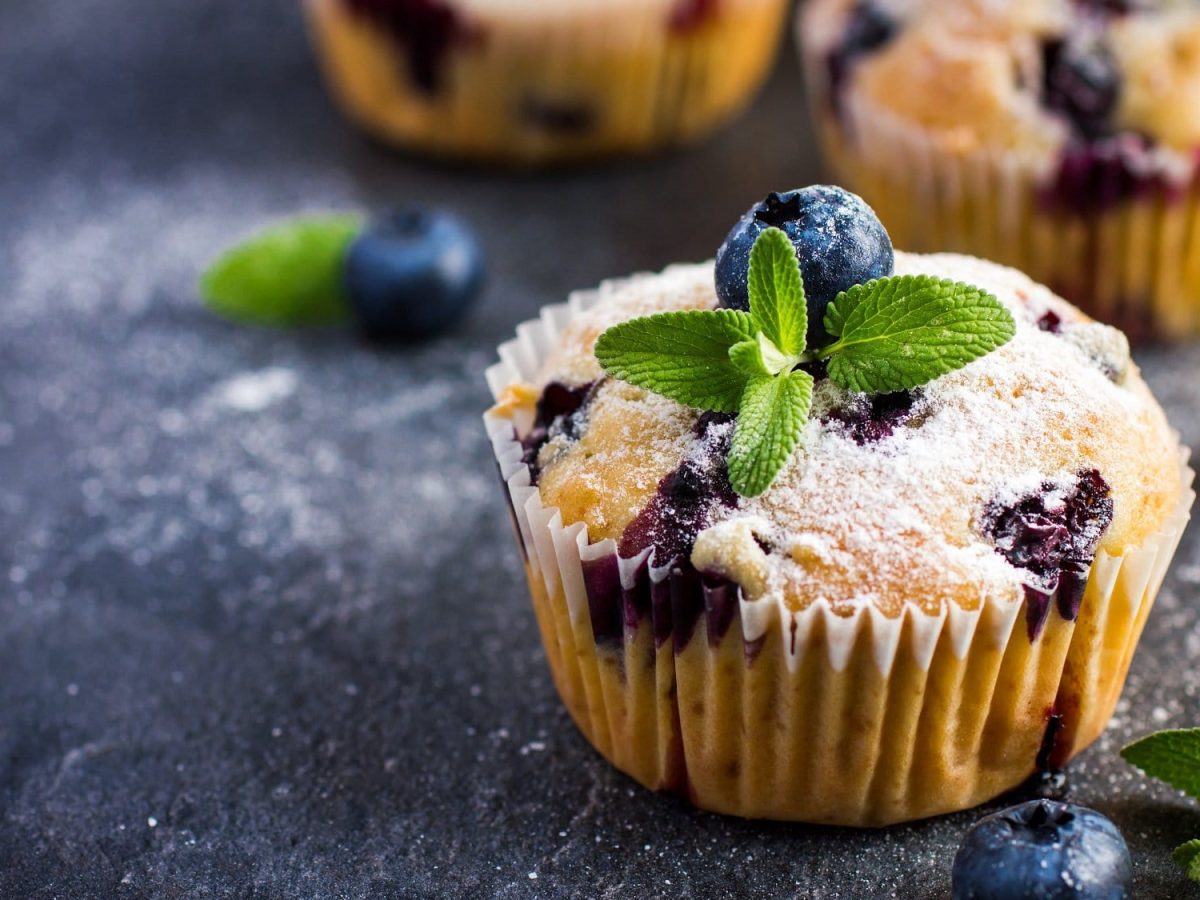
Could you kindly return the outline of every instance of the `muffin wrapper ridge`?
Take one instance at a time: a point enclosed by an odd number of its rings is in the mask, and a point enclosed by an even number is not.
[[[534,4],[525,12],[515,7],[466,23],[467,36],[438,60],[436,87],[424,90],[409,77],[404,46],[379,27],[356,16],[342,0],[305,0],[312,38],[333,92],[351,118],[382,139],[427,152],[457,157],[529,164],[647,151],[699,137],[740,110],[765,79],[784,31],[787,0],[725,0],[708,16],[679,19],[688,9],[682,2],[674,12],[660,3],[625,3],[617,10],[598,3],[593,10],[580,10],[572,4]]]
[[[987,602],[971,613],[953,606],[936,617],[912,608],[891,620],[868,604],[847,618],[821,602],[795,614],[773,601],[748,601],[735,586],[714,585],[617,557],[615,541],[589,542],[584,524],[564,525],[559,510],[544,505],[530,480],[511,418],[492,410],[485,418],[526,566],[534,608],[557,690],[582,733],[610,762],[649,788],[681,792],[698,806],[727,814],[859,826],[882,825],[964,809],[1013,788],[1040,768],[1059,767],[1098,737],[1112,714],[1145,621],[1184,529],[1194,496],[1186,452],[1181,451],[1181,500],[1159,534],[1117,557],[1101,552],[1093,564],[1079,616],[1071,622],[1052,612],[1039,638],[1029,641],[1023,602]],[[596,302],[599,292],[580,292],[520,326],[486,376],[495,397],[515,382],[531,382],[567,320]],[[615,629],[611,609],[614,587],[593,576],[599,566],[618,574],[622,614]]]
[[[797,29],[804,56],[811,111],[828,164],[835,175],[873,206],[899,249],[915,252],[962,252],[1016,267],[1100,320],[1121,328],[1135,343],[1158,338],[1183,338],[1200,334],[1200,153],[1187,156],[1164,149],[1145,151],[1141,162],[1153,176],[1134,188],[1111,152],[1092,168],[1085,166],[1069,177],[1056,172],[1058,159],[1044,153],[1025,155],[1005,146],[954,151],[941,147],[925,129],[902,120],[850,88],[840,94],[839,113],[835,115],[821,50],[806,44],[803,24]],[[1065,189],[1055,183],[1064,179],[1072,183]]]

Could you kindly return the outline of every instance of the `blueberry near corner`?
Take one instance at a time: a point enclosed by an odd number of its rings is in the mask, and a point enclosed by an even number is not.
[[[411,206],[375,219],[349,245],[344,264],[344,282],[350,307],[362,331],[371,339],[383,341],[410,341],[430,337],[447,329],[459,319],[479,294],[484,275],[483,255],[474,234],[461,220],[447,212]]]
[[[834,186],[820,185],[782,192],[773,192],[749,209],[733,227],[716,254],[716,291],[723,307],[749,310],[747,282],[750,252],[758,236],[770,226],[783,230],[794,246],[801,269],[808,308],[808,346],[812,348],[829,342],[823,323],[826,307],[839,293],[861,283],[893,274],[894,252],[890,237],[872,209],[859,196]]]
[[[1018,897],[1034,900],[1115,900],[1129,896],[1133,868],[1125,841],[1113,823],[1096,811],[1075,805],[1042,799],[1027,802],[984,817],[969,831],[954,860],[952,879],[954,900],[988,900]]]

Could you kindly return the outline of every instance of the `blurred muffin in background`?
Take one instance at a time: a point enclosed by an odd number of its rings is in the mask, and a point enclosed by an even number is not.
[[[989,257],[1025,270],[1093,315],[1123,328],[1134,339],[1179,338],[1200,332],[1200,2],[1184,0],[813,0],[801,11],[798,28],[813,111],[833,171],[876,208],[898,247],[912,251],[953,250]]]
[[[763,81],[776,55],[788,0],[361,0],[305,0],[311,31],[334,94],[350,117],[387,142],[429,153],[474,160],[538,164],[652,150],[701,136],[742,108]]]

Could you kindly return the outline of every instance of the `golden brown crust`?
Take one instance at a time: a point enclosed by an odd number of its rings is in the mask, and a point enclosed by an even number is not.
[[[1113,555],[1146,542],[1173,513],[1181,491],[1178,443],[1115,330],[1099,325],[1016,271],[962,256],[922,256],[898,253],[898,273],[922,272],[984,286],[1010,308],[1018,321],[1017,337],[1001,350],[926,387],[917,414],[886,441],[859,445],[822,414],[847,402],[847,395],[828,381],[819,385],[805,445],[763,497],[713,511],[717,521],[754,520],[756,532],[776,549],[768,556],[750,550],[746,528],[701,534],[698,565],[733,577],[750,596],[771,594],[796,611],[823,600],[845,614],[868,602],[892,617],[909,604],[933,614],[951,604],[970,611],[989,598],[1019,598],[1023,573],[1010,565],[981,531],[980,520],[989,501],[1052,481],[1067,484],[1079,473],[1096,469],[1110,486],[1116,513],[1098,548]],[[696,412],[618,382],[605,382],[588,407],[588,423],[581,440],[552,442],[542,452],[541,500],[562,510],[565,523],[584,522],[592,539],[617,538],[694,446]],[[598,370],[589,350],[597,334],[612,323],[657,309],[715,305],[710,265],[675,267],[663,275],[609,288],[602,302],[573,321],[542,371],[540,382],[586,383]],[[1063,322],[1060,335],[1041,330],[1035,323],[1049,310]]]

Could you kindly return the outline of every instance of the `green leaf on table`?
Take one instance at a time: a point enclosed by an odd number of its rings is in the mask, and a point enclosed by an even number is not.
[[[1147,774],[1164,782],[1196,798],[1200,798],[1200,728],[1186,729],[1168,729],[1151,734],[1128,745],[1121,750],[1121,757]]]
[[[343,320],[349,315],[342,277],[344,255],[348,245],[361,228],[361,219],[354,215],[328,215],[292,219],[266,229],[223,253],[201,276],[200,293],[211,310],[232,319],[267,326],[293,326],[326,324]]]
[[[1193,839],[1175,848],[1172,855],[1174,861],[1187,871],[1188,878],[1194,881],[1200,881],[1200,839]]]

